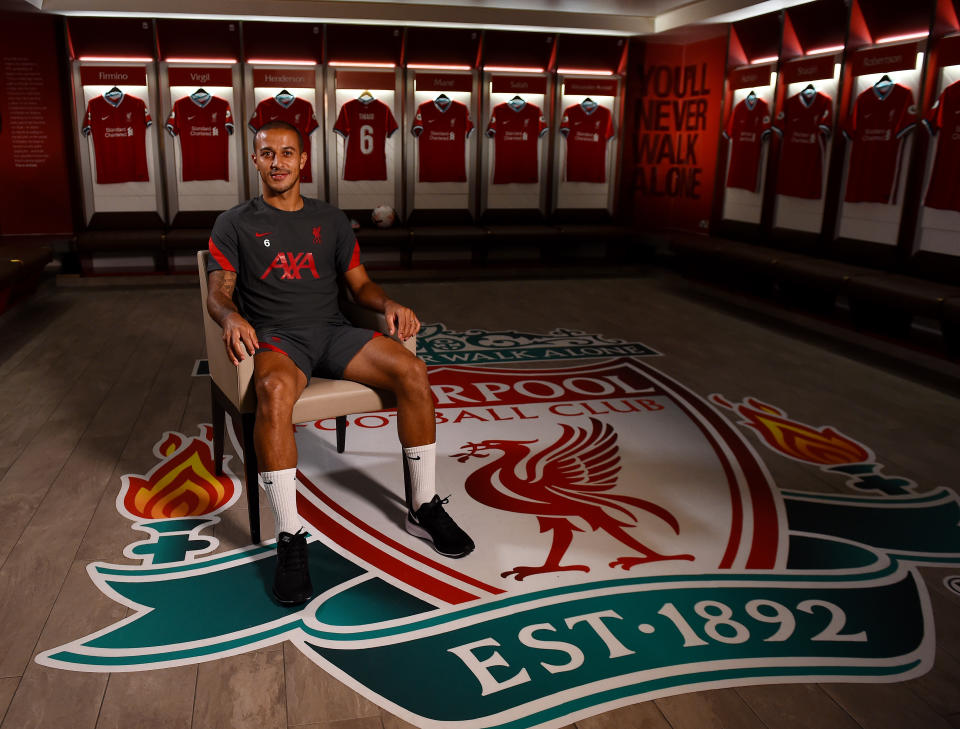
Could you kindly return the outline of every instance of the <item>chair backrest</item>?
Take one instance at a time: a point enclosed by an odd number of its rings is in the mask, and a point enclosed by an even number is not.
[[[206,270],[209,252],[201,249],[197,255],[200,286],[202,318],[210,375],[213,381],[240,412],[254,412],[256,405],[255,391],[252,386],[253,358],[247,357],[241,361],[240,366],[234,366],[227,356],[222,337],[222,328],[212,319],[207,310],[208,282]]]

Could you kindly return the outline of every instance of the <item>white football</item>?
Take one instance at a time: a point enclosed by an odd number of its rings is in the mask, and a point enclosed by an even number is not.
[[[373,210],[371,216],[372,221],[377,227],[384,228],[388,228],[392,226],[396,219],[396,213],[392,207],[385,205],[378,205]]]

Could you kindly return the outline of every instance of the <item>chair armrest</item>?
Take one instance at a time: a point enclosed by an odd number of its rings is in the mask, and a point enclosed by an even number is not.
[[[362,306],[348,298],[348,294],[340,297],[340,306],[341,310],[354,326],[370,329],[387,335],[388,327],[385,315]],[[416,356],[416,347],[417,339],[416,335],[410,336],[406,341],[402,341],[394,334],[391,338],[399,342],[412,353]]]
[[[211,379],[240,412],[252,412],[255,408],[255,392],[252,386],[253,364],[253,357],[246,357],[237,367],[229,360],[222,338],[222,328],[209,315],[206,305],[208,291],[207,284],[206,262],[209,252],[204,250],[197,253],[200,281],[202,319],[207,356]]]

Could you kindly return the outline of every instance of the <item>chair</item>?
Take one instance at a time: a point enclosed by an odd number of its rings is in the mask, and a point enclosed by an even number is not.
[[[256,412],[256,393],[252,382],[253,358],[248,356],[237,367],[228,359],[222,339],[222,329],[209,315],[206,306],[208,288],[206,269],[209,251],[198,251],[197,257],[200,280],[201,305],[211,384],[211,397],[214,438],[214,461],[218,475],[222,473],[225,415],[230,414],[241,443],[251,538],[252,543],[260,542],[258,473],[257,460],[253,442],[253,430]],[[332,417],[336,419],[336,441],[338,453],[344,453],[347,415],[375,411],[396,406],[395,399],[392,393],[345,380],[333,380],[313,377],[293,408],[292,424],[315,421]],[[362,307],[348,299],[344,293],[340,302],[341,310],[355,325],[387,333],[387,323],[383,315]],[[412,352],[416,352],[416,336],[401,343]],[[405,488],[409,492],[408,474],[404,467]]]

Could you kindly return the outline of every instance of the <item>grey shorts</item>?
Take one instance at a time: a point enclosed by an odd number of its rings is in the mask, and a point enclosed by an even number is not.
[[[313,376],[341,379],[345,368],[362,347],[382,333],[371,330],[354,327],[348,324],[329,324],[320,326],[298,327],[265,327],[257,330],[259,347],[258,352],[274,351],[287,355],[306,376],[308,381]]]

